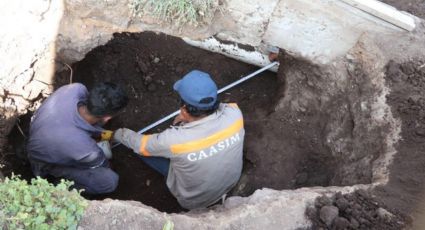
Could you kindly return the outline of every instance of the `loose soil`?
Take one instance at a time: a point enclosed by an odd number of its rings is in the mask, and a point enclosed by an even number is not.
[[[384,208],[384,204],[380,203],[367,192],[363,190],[359,190],[351,194],[347,194],[343,195],[339,193],[331,197],[323,196],[316,199],[314,206],[307,208],[306,214],[311,220],[313,224],[312,229],[333,229],[337,230],[354,229],[398,230],[404,228],[406,224],[406,217],[394,210],[390,211]]]
[[[388,64],[386,74],[386,81],[391,90],[387,98],[388,102],[391,106],[393,115],[402,121],[401,139],[397,145],[397,153],[394,158],[393,164],[390,167],[391,174],[389,183],[376,189],[375,195],[391,208],[397,209],[404,213],[413,213],[418,207],[423,214],[425,206],[419,207],[418,206],[423,198],[423,194],[425,183],[425,84],[425,60],[416,60],[400,64],[392,61]]]

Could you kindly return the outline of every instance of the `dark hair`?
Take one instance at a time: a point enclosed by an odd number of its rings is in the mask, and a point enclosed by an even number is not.
[[[216,101],[212,107],[204,109],[198,108],[185,102],[182,98],[180,98],[181,102],[180,103],[181,106],[185,106],[186,110],[191,116],[196,117],[207,116],[215,112],[218,108],[220,103],[218,99]]]
[[[87,105],[88,110],[91,114],[95,116],[99,116],[114,115],[126,106],[128,102],[128,98],[126,92],[119,86],[113,83],[109,82],[103,82],[97,84],[90,90]]]

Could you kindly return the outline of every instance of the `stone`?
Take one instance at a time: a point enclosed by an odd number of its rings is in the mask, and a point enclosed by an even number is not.
[[[394,217],[394,215],[385,209],[381,207],[379,208],[378,208],[376,212],[379,218],[386,220],[389,220]]]
[[[338,217],[336,218],[335,219],[333,225],[333,229],[340,230],[342,230],[347,229],[350,225],[350,223],[346,218],[342,217]]]
[[[327,206],[322,207],[320,211],[320,219],[330,228],[335,218],[338,217],[339,213],[339,209],[337,207],[329,205],[325,205]]]
[[[153,80],[151,76],[147,76],[145,77],[144,78],[144,84],[146,85],[150,84]]]
[[[155,63],[159,63],[160,62],[160,58],[156,57],[155,57],[153,61]]]
[[[140,71],[143,73],[147,73],[149,69],[149,67],[142,61],[138,61],[137,63]]]
[[[332,201],[329,197],[325,196],[322,196],[318,198],[316,202],[316,207],[320,207],[328,205],[332,205],[333,202]]]
[[[336,200],[336,205],[340,210],[345,211],[349,205],[349,204],[348,200],[343,197],[341,198]]]
[[[370,225],[370,221],[368,221],[368,220],[364,218],[360,218],[359,223],[360,221],[360,224],[365,226]]]

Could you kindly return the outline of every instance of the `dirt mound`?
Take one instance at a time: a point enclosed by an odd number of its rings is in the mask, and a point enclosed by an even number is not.
[[[359,190],[353,193],[343,195],[340,193],[335,194],[337,195],[331,197],[323,196],[316,199],[314,206],[307,209],[306,214],[311,220],[313,223],[313,229],[334,229],[338,230],[349,229],[378,229],[395,230],[402,229],[406,224],[406,218],[397,212],[390,212],[383,206],[376,201],[370,194],[363,190]]]

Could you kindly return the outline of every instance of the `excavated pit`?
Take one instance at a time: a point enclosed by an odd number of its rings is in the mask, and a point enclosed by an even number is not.
[[[377,95],[377,87],[362,69],[361,64],[354,62],[349,65],[348,71],[339,71],[331,67],[324,69],[281,52],[279,73],[265,72],[220,96],[221,101],[238,103],[244,115],[246,132],[243,175],[231,195],[248,196],[258,189],[266,187],[280,190],[316,186],[334,186],[372,183],[374,176],[374,162],[388,152],[386,138],[390,128],[387,122],[376,122]],[[129,94],[130,101],[125,111],[111,121],[106,128],[113,129],[124,127],[138,130],[178,109],[179,101],[177,94],[172,91],[172,84],[185,74],[194,69],[209,72],[220,87],[224,86],[258,69],[258,68],[220,55],[189,46],[180,39],[170,36],[146,32],[115,34],[113,39],[105,45],[96,48],[89,52],[83,60],[73,65],[73,81],[83,83],[89,88],[95,83],[101,81],[112,81],[123,85]],[[114,157],[111,163],[112,167],[120,176],[119,188],[112,194],[87,198],[92,199],[110,198],[124,200],[135,200],[167,212],[177,212],[184,211],[168,190],[163,177],[148,167],[130,150],[121,146],[114,149]],[[3,172],[7,175],[13,172],[27,178],[32,177],[29,166],[15,155],[8,155]],[[16,126],[8,138],[15,152],[19,152],[23,138]],[[56,74],[55,89],[70,82],[70,71],[64,71]],[[30,115],[21,118],[20,126],[24,131],[27,129]],[[160,131],[167,127],[168,123],[148,132]]]

